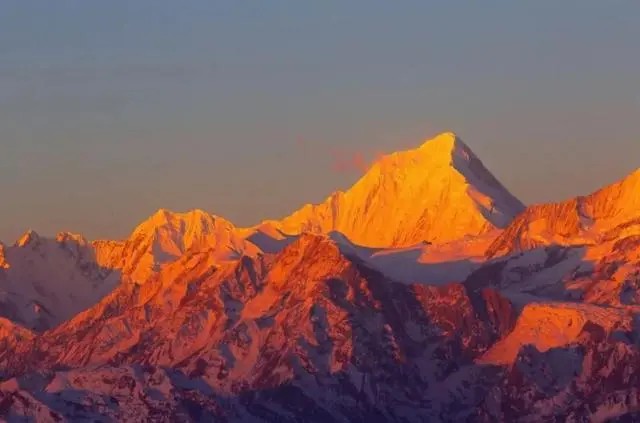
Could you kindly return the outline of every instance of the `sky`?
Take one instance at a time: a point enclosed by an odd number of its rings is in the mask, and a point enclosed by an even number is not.
[[[199,207],[244,226],[283,216],[307,202],[320,202],[335,189],[345,189],[358,178],[362,164],[379,154],[410,148],[442,131],[455,131],[507,187],[525,203],[554,201],[589,192],[622,177],[640,165],[640,2],[588,0],[525,2],[501,1],[294,1],[113,1],[106,2],[5,0],[0,9],[0,240],[10,243],[28,228],[47,235],[63,230],[82,233],[89,238],[123,238],[158,207],[181,211]]]

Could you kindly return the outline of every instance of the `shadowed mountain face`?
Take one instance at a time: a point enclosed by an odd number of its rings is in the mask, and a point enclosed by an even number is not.
[[[100,266],[90,245],[82,236],[66,233],[59,233],[54,239],[39,236],[35,231],[28,231],[12,246],[4,246],[0,244],[0,315],[32,330],[41,331],[57,325],[93,304],[116,287],[119,281],[119,272]]]
[[[0,375],[0,417],[10,421],[245,421],[249,422],[598,421],[632,421],[638,414],[640,278],[640,213],[638,172],[591,195],[556,204],[523,207],[495,180],[465,144],[452,134],[444,134],[413,150],[381,158],[350,191],[333,195],[328,203],[306,207],[280,222],[266,222],[254,228],[238,228],[222,218],[200,211],[178,214],[163,209],[138,226],[127,240],[90,242],[68,233],[49,240],[30,231],[13,246],[0,247]]]

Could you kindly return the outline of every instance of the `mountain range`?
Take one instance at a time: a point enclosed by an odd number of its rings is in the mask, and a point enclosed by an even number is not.
[[[457,135],[445,132],[414,149],[383,156],[348,191],[332,193],[323,203],[305,206],[286,217],[245,228],[198,209],[181,214],[161,209],[133,230],[128,239],[88,241],[78,234],[62,233],[51,239],[29,231],[12,245],[0,245],[0,417],[10,421],[202,421],[241,422],[606,421],[636,421],[640,416],[640,319],[640,170],[591,194],[556,203],[525,206],[500,183]]]

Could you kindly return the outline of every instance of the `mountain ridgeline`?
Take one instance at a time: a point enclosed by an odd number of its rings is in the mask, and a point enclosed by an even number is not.
[[[127,239],[88,241],[78,234],[62,233],[51,239],[30,231],[12,245],[0,245],[0,418],[10,421],[79,421],[363,422],[634,421],[640,416],[640,320],[640,170],[592,194],[557,203],[525,207],[489,171],[465,143],[453,133],[444,133],[416,148],[380,157],[350,189],[331,194],[324,202],[306,206],[279,220],[267,220],[254,227],[240,228],[223,218],[197,209],[183,214],[162,209],[138,226]]]

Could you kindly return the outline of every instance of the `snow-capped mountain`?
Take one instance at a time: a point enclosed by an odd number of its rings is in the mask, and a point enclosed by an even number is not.
[[[200,210],[194,210],[184,213],[175,213],[165,209],[161,209],[137,227],[126,241],[117,242],[109,241],[96,241],[94,245],[99,263],[107,268],[120,269],[124,275],[136,282],[141,283],[160,270],[163,265],[177,260],[187,252],[208,251],[220,262],[235,260],[245,255],[255,256],[260,249],[244,238],[241,231],[228,221]]]
[[[0,246],[0,315],[31,330],[42,331],[53,327],[94,305],[123,281],[137,283],[142,283],[158,272],[163,265],[177,260],[187,252],[207,252],[219,263],[235,260],[245,255],[254,256],[260,251],[258,247],[246,240],[230,222],[199,210],[182,213],[160,210],[136,228],[126,241],[97,241],[90,243],[80,235],[61,233],[55,238],[42,237],[34,231],[26,232],[12,247]]]
[[[62,254],[62,240],[40,243],[36,233],[28,234],[13,247],[0,251],[0,263],[11,266],[2,272],[3,304],[0,313],[32,329],[43,330],[54,326],[94,304],[114,287],[121,278],[142,284],[163,266],[176,260],[188,251],[209,251],[220,261],[235,260],[244,255],[255,256],[261,253],[276,253],[306,230],[322,233],[340,233],[344,238],[343,247],[360,252],[358,256],[394,278],[408,282],[445,282],[460,280],[477,268],[478,247],[467,253],[467,244],[478,244],[468,236],[483,234],[485,239],[493,239],[496,228],[506,225],[522,206],[486,169],[466,145],[452,133],[444,133],[414,150],[397,153],[381,158],[351,190],[333,195],[331,201],[319,206],[307,207],[281,222],[267,222],[254,228],[240,229],[224,219],[199,210],[182,213],[160,210],[138,226],[125,241],[101,240],[90,243],[78,236],[69,238],[63,244],[74,252]],[[461,260],[457,265],[442,265],[444,251],[454,251]],[[366,246],[386,247],[405,246],[414,250],[373,251]],[[100,269],[87,275],[88,268]],[[55,246],[50,255],[48,244]],[[34,260],[43,264],[32,266]]]
[[[81,236],[62,232],[54,239],[39,236],[35,231],[28,231],[12,246],[4,246],[0,248],[0,315],[27,328],[39,331],[52,327],[71,317],[94,304],[118,285],[119,275],[97,264],[91,245]]]
[[[39,387],[45,392],[38,401],[45,404],[66,400],[57,396],[71,384],[86,383],[84,390],[111,392],[121,375],[137,374],[127,389],[145,385],[148,370],[165,381],[160,393],[144,392],[137,407],[142,416],[157,412],[190,389],[207,400],[195,405],[220,418],[263,421],[294,418],[304,412],[315,417],[309,421],[396,420],[413,415],[412,421],[425,421],[443,412],[428,398],[436,389],[437,380],[443,380],[458,366],[471,365],[492,343],[507,334],[515,319],[508,303],[495,292],[487,289],[471,296],[460,283],[441,288],[396,283],[344,255],[334,241],[324,236],[304,235],[269,260],[246,258],[219,267],[207,253],[189,253],[179,261],[165,267],[157,276],[143,285],[122,285],[99,304],[52,331],[22,343],[11,353],[0,354],[2,373],[17,376],[14,386],[22,386],[19,375],[36,370],[44,372]],[[61,406],[63,415],[94,416],[92,407],[76,398]],[[123,394],[109,413],[116,419],[131,411],[130,399]],[[176,388],[173,377],[191,381],[192,388]],[[48,373],[57,368],[81,369],[68,375]],[[96,373],[82,373],[82,369],[107,365]],[[153,369],[172,369],[172,377]],[[26,395],[17,390],[11,395]]]
[[[252,228],[238,228],[224,219],[198,210],[179,214],[162,209],[137,227],[126,241],[88,241],[68,233],[49,240],[30,231],[13,246],[0,246],[0,282],[5,296],[0,308],[0,418],[12,421],[79,421],[376,422],[637,421],[640,415],[640,319],[640,175],[638,171],[596,193],[562,202],[524,207],[497,182],[465,144],[448,132],[414,150],[382,157],[348,192],[335,194],[324,204],[306,207],[281,221],[269,221]]]
[[[425,242],[434,243],[443,243],[457,240],[466,236],[477,236],[508,225],[514,216],[524,209],[523,204],[507,191],[485,167],[468,146],[453,133],[444,133],[413,150],[394,153],[380,158],[354,186],[345,192],[335,192],[322,204],[305,206],[290,216],[274,224],[287,234],[298,234],[305,231],[319,233],[339,232],[358,245],[373,247],[405,247]]]
[[[490,257],[515,251],[527,250],[542,245],[567,245],[596,244],[600,242],[632,235],[640,235],[640,168],[626,177],[587,196],[576,197],[563,202],[530,206],[515,219],[497,239],[488,251]]]

